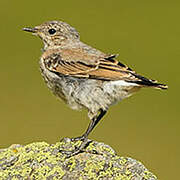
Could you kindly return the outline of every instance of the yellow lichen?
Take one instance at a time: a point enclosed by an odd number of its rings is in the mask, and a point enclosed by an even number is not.
[[[32,143],[26,146],[14,145],[9,148],[0,151],[0,161],[1,159],[0,168],[1,166],[0,175],[0,180],[4,180],[10,177],[15,180],[22,179],[33,179],[40,180],[48,178],[55,180],[61,179],[65,175],[68,173],[76,173],[73,177],[80,180],[87,179],[91,179],[96,180],[101,179],[112,178],[116,180],[129,180],[135,177],[139,177],[141,176],[145,179],[157,179],[152,173],[145,169],[146,170],[140,174],[142,175],[136,174],[139,171],[132,171],[128,166],[132,167],[135,163],[140,164],[140,162],[126,158],[122,157],[116,156],[114,152],[111,148],[106,145],[103,145],[103,143],[91,142],[87,148],[86,147],[87,152],[81,153],[75,156],[69,158],[65,155],[59,152],[59,150],[65,147],[68,149],[73,149],[80,145],[81,141],[73,142],[66,140],[68,141],[62,141],[57,143],[53,145],[50,145],[45,142]],[[93,154],[93,151],[97,151],[97,154]]]

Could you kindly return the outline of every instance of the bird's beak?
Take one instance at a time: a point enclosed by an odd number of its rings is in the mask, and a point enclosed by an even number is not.
[[[34,28],[26,27],[21,30],[29,32],[33,33],[37,33],[38,29],[36,28]]]

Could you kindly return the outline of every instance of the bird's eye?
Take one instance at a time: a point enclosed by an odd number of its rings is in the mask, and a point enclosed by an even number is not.
[[[50,29],[48,30],[49,34],[51,34],[52,35],[56,33],[56,30],[54,29]]]

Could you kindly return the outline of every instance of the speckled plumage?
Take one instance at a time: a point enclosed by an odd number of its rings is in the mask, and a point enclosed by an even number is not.
[[[72,27],[66,23],[59,21],[50,21],[34,28],[24,28],[25,31],[29,31],[40,37],[44,43],[43,53],[40,59],[40,66],[41,72],[48,86],[55,95],[63,100],[73,109],[87,108],[88,112],[88,116],[92,120],[86,132],[80,139],[86,139],[88,135],[104,115],[110,106],[123,99],[128,97],[138,90],[143,87],[152,87],[166,90],[167,86],[156,82],[156,81],[149,79],[137,74],[130,68],[115,59],[117,55],[108,55],[80,41],[79,33]]]

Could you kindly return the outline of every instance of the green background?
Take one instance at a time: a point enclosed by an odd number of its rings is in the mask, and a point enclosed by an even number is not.
[[[72,137],[82,134],[85,130],[89,122],[86,111],[74,111],[67,107],[62,101],[58,101],[50,92],[43,81],[39,72],[39,66],[38,61],[41,54],[42,42],[36,37],[22,31],[22,27],[38,25],[45,21],[52,20],[62,20],[74,26],[81,33],[81,40],[109,54],[119,54],[121,55],[117,58],[134,69],[139,73],[160,81],[169,85],[169,89],[165,91],[150,89],[146,89],[142,90],[130,98],[125,100],[117,105],[110,108],[109,112],[90,136],[91,139],[104,142],[112,146],[120,156],[128,156],[141,161],[149,169],[156,174],[162,180],[179,179],[180,162],[180,113],[179,92],[180,84],[179,80],[180,64],[180,2],[176,1],[148,0],[128,0],[124,1],[120,0],[56,0],[50,1],[38,0],[1,0],[0,5],[0,48],[1,52],[0,61],[0,122],[1,126],[0,135],[0,148],[4,148],[16,143],[25,144],[37,141],[45,141],[49,143],[54,143],[64,137]]]

